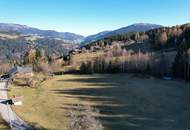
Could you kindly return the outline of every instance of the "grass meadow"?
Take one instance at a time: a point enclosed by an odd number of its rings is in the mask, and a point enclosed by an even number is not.
[[[13,106],[14,111],[23,119],[37,128],[53,129],[58,130],[67,130],[67,127],[70,121],[68,116],[69,110],[78,111],[77,105],[79,104],[92,106],[98,110],[99,112],[93,115],[101,121],[105,129],[112,130],[124,130],[128,129],[133,130],[172,130],[186,130],[190,125],[190,117],[189,119],[190,112],[189,108],[190,94],[190,84],[180,81],[169,81],[158,79],[152,77],[130,74],[95,74],[93,75],[69,75],[55,76],[51,79],[44,82],[36,88],[27,88],[10,85],[10,89],[9,96],[15,95],[18,96],[24,96],[24,104],[21,106]]]

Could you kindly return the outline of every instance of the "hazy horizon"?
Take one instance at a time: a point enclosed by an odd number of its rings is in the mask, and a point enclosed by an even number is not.
[[[135,1],[127,0],[112,1],[106,0],[94,0],[90,2],[86,0],[68,1],[70,0],[57,0],[56,2],[53,0],[40,1],[36,0],[28,0],[27,2],[19,1],[5,0],[7,1],[0,1],[1,8],[0,9],[0,23],[12,23],[25,25],[45,30],[53,30],[61,32],[69,32],[79,34],[85,36],[95,34],[102,31],[109,30],[113,30],[130,25],[136,23],[148,23],[157,24],[165,26],[172,26],[186,23],[190,21],[190,11],[189,4],[190,6],[190,1],[186,0],[180,0],[182,1],[174,0],[170,0],[164,1],[160,0],[156,1],[152,0],[146,0],[142,1],[134,0]]]

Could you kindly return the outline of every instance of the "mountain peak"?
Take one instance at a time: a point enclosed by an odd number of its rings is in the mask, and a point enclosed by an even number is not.
[[[153,25],[154,26],[158,24],[146,23],[136,23],[131,25],[138,26],[148,26]],[[160,26],[162,25],[157,25]],[[130,25],[129,24],[129,26],[130,26]]]

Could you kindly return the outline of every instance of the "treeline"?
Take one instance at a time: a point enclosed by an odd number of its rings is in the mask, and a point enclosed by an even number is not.
[[[44,62],[49,59],[46,59],[45,50],[43,49],[32,49],[28,51],[24,54],[22,61],[23,60],[22,64],[26,65],[29,64],[36,64]]]
[[[114,47],[113,48],[113,49],[106,53],[106,55],[98,57],[94,60],[90,60],[85,62],[82,62],[80,66],[80,73],[82,74],[103,73],[137,73],[148,74],[153,75],[158,77],[171,76],[180,78],[184,78],[186,81],[190,81],[190,46],[189,42],[188,44],[184,41],[180,46],[174,61],[168,55],[168,54],[163,51],[157,52],[158,53],[150,52],[144,52],[138,51],[140,52],[128,51],[124,48],[122,49],[119,45]],[[173,61],[173,64],[170,62]],[[171,61],[168,60],[169,58]]]
[[[53,53],[51,54],[47,54],[45,50],[44,49],[36,48],[34,49],[32,49],[26,52],[21,59],[20,63],[17,63],[25,66],[27,66],[28,65],[33,67],[33,70],[37,72],[48,72],[52,71],[53,68],[58,69],[60,68],[62,64],[63,62],[62,58],[61,61],[60,59],[61,63],[61,65],[59,62],[58,64],[57,58],[58,56],[57,55]]]
[[[123,50],[119,44],[112,47],[114,48],[105,54],[107,55],[98,57],[94,60],[83,62],[82,62],[80,67],[80,71],[82,74],[101,73],[137,73],[150,74],[161,77],[170,73],[167,69],[167,65],[164,63],[166,62],[165,55],[164,53],[160,53],[158,56],[157,54],[148,52],[144,53],[139,50],[138,54],[132,51],[128,51],[124,48]]]
[[[173,65],[173,75],[176,77],[181,77],[185,79],[186,81],[190,80],[190,42],[187,42],[185,39],[180,45],[178,49],[178,52],[176,56],[175,61]]]

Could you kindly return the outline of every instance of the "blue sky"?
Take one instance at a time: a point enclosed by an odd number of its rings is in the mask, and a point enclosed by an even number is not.
[[[0,0],[0,22],[7,23],[15,23],[22,24],[43,29],[50,29],[54,30],[67,32],[71,32],[84,35],[94,34],[101,31],[108,30],[112,30],[129,25],[135,23],[143,22],[148,23],[153,23],[168,26],[190,22],[190,0]]]

